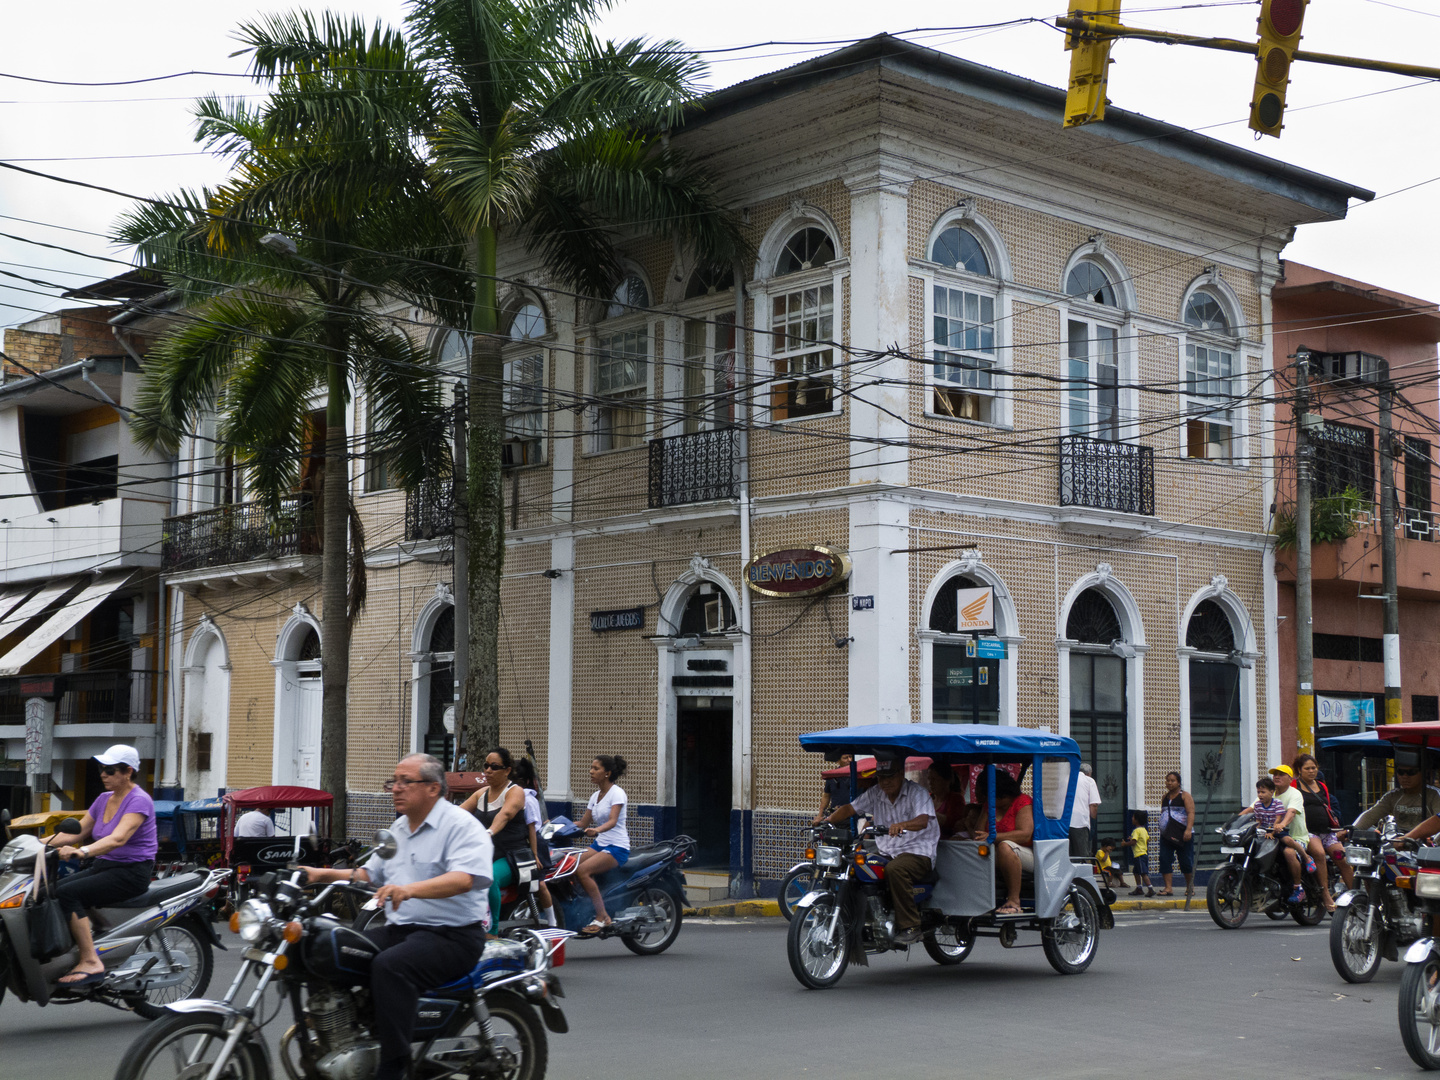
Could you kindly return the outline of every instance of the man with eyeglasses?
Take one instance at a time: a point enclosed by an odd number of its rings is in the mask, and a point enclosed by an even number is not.
[[[1420,755],[1411,750],[1396,750],[1394,768],[1397,787],[1383,795],[1377,803],[1358,817],[1351,828],[1372,829],[1386,816],[1394,815],[1399,830],[1407,834],[1432,835],[1420,830],[1440,809],[1440,791],[1422,783]]]
[[[375,897],[386,913],[386,925],[365,932],[381,948],[372,965],[370,984],[381,1057],[375,1080],[401,1080],[407,1074],[417,1005],[421,993],[460,978],[474,967],[483,951],[488,914],[487,891],[492,876],[493,844],[486,828],[448,800],[443,764],[430,755],[418,754],[401,759],[385,787],[399,816],[391,827],[399,846],[395,856],[387,861],[374,856],[360,869],[306,869],[309,880],[321,883],[350,880],[378,884]]]

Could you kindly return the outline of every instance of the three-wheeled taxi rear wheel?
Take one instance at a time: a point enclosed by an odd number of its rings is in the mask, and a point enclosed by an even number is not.
[[[843,913],[836,917],[838,898],[831,893],[818,897],[808,908],[797,908],[789,925],[787,937],[787,954],[793,974],[802,985],[810,989],[825,989],[837,983],[848,966],[849,932]]]
[[[1422,962],[1406,964],[1401,980],[1398,998],[1398,1019],[1403,1043],[1412,1060],[1424,1070],[1440,1070],[1440,961],[1433,952]]]
[[[1043,948],[1047,959],[1059,974],[1075,974],[1085,971],[1093,960],[1097,948],[1100,925],[1099,913],[1089,893],[1079,888],[1072,888],[1059,912],[1042,933]]]
[[[1206,898],[1207,908],[1214,922],[1223,929],[1238,929],[1246,920],[1250,911],[1251,901],[1249,884],[1238,866],[1227,864],[1211,875],[1207,888]]]
[[[975,941],[973,934],[967,937],[963,935],[952,926],[942,925],[927,933],[923,939],[923,945],[926,952],[936,963],[946,966],[958,965],[968,957],[973,949]]]

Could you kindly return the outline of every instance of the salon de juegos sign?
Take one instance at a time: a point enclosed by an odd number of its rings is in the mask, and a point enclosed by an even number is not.
[[[849,578],[852,563],[845,554],[817,545],[812,547],[779,549],[757,555],[745,566],[745,580],[751,591],[764,596],[782,598],[813,596],[835,587]]]

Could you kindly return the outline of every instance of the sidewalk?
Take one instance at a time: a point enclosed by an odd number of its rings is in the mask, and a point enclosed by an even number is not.
[[[771,899],[757,899],[705,905],[685,908],[683,913],[688,917],[779,917],[778,901]],[[1185,900],[1183,896],[1144,898],[1135,898],[1122,895],[1111,907],[1112,912],[1154,911],[1161,910],[1185,910]],[[1199,891],[1191,900],[1189,911],[1194,912],[1206,912],[1206,906],[1204,894]]]

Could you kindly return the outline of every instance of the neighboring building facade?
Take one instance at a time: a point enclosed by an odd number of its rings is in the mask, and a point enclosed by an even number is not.
[[[1397,388],[1392,414],[1401,659],[1402,714],[1405,721],[1440,721],[1440,670],[1433,661],[1440,644],[1440,526],[1435,513],[1433,473],[1440,421],[1436,397],[1440,312],[1434,303],[1288,261],[1273,294],[1275,392],[1281,401],[1294,400],[1296,353],[1310,349],[1311,410],[1322,415],[1323,425],[1311,435],[1315,516],[1348,520],[1352,536],[1315,546],[1312,555],[1314,660],[1314,689],[1318,697],[1316,738],[1353,732],[1361,722],[1384,723],[1383,612],[1380,532],[1379,389],[1383,359]],[[1282,741],[1288,757],[1297,745],[1294,600],[1295,556],[1292,547],[1276,554],[1281,622],[1278,646]],[[1280,514],[1294,512],[1294,420],[1282,404],[1275,420]],[[1359,793],[1358,762],[1325,757],[1347,794]]]
[[[574,301],[516,246],[506,247],[508,547],[500,650],[503,742],[534,745],[550,802],[584,807],[592,755],[623,753],[636,840],[687,831],[740,895],[783,874],[818,798],[820,762],[797,749],[802,731],[878,721],[990,721],[1048,728],[1077,738],[1102,787],[1101,834],[1121,832],[1124,808],[1156,806],[1165,770],[1180,769],[1190,789],[1228,810],[1280,740],[1273,671],[1276,605],[1265,526],[1274,491],[1266,335],[1279,252],[1295,225],[1338,218],[1365,191],[1115,109],[1104,126],[1062,131],[1063,92],[883,37],[713,95],[673,141],[711,167],[758,253],[741,276],[702,272],[669,242],[626,241],[626,274],[609,303]],[[265,521],[199,445],[184,454],[181,515],[166,527],[178,737],[173,766],[189,792],[318,778],[319,633],[315,555],[298,500],[293,525]],[[349,475],[364,525],[371,592],[352,649],[350,763],[354,833],[388,813],[378,787],[399,753],[445,742],[454,690],[450,515],[442,487],[392,491],[381,462],[360,460]],[[743,567],[754,553],[821,547],[846,555],[853,569],[844,587],[806,599],[766,597],[743,586]],[[970,585],[994,588],[995,629],[972,662],[955,595]],[[464,336],[441,329],[429,335],[442,365],[463,369]],[[190,757],[195,732],[212,734],[205,771]],[[364,403],[358,401],[349,434],[364,443]]]
[[[157,757],[159,578],[161,523],[169,508],[171,468],[167,460],[136,447],[119,407],[132,404],[140,379],[138,363],[112,335],[103,310],[73,307],[4,331],[4,377],[0,384],[0,666],[0,750],[18,779],[22,761],[37,806],[53,795],[65,805],[85,805],[103,790],[92,755],[117,742],[133,744],[146,761]]]

